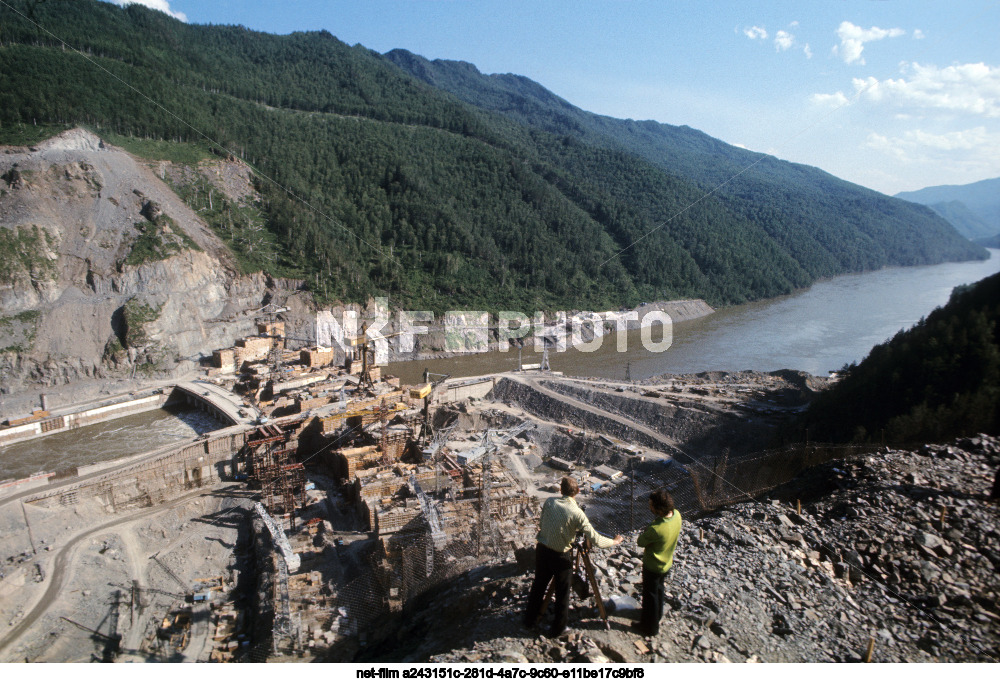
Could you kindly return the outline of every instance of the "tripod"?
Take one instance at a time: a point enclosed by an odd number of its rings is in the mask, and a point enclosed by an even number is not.
[[[580,564],[583,564],[585,575],[589,585],[592,598],[600,616],[604,622],[605,628],[610,630],[610,625],[593,567],[589,557],[590,545],[589,539],[579,537],[572,543],[573,553],[573,578],[574,582],[572,591],[578,591],[575,582]],[[539,615],[540,620],[554,596],[555,588],[555,577],[549,584]],[[580,595],[583,599],[586,595]]]

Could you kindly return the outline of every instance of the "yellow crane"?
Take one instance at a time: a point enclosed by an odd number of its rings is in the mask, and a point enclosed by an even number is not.
[[[433,395],[437,388],[451,376],[450,374],[441,374],[431,373],[426,368],[424,371],[424,384],[410,389],[410,399],[422,399],[424,402],[422,412],[423,426],[421,434],[421,444],[424,448],[430,443],[432,435],[432,423],[430,417],[430,405]],[[430,377],[440,377],[433,382]]]

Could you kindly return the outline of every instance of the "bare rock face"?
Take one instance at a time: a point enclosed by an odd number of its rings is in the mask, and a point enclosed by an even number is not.
[[[262,274],[240,276],[225,245],[151,170],[124,151],[107,145],[88,131],[70,130],[29,150],[22,148],[0,149],[0,388],[5,394],[34,385],[53,386],[88,378],[109,378],[137,370],[167,374],[191,368],[199,358],[253,331],[253,317],[244,311],[259,309],[265,299],[282,298],[296,289],[296,282],[277,282]]]

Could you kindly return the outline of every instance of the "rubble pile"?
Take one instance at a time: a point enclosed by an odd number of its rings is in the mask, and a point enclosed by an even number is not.
[[[981,435],[946,445],[926,445],[914,451],[887,450],[822,464],[758,501],[737,504],[685,524],[667,589],[667,609],[658,638],[646,641],[630,629],[630,620],[638,616],[641,555],[633,542],[591,554],[610,618],[607,630],[590,600],[574,600],[568,633],[553,641],[519,625],[531,578],[530,561],[485,573],[436,596],[433,605],[408,619],[435,634],[419,644],[408,643],[405,650],[383,650],[387,660],[454,662],[859,661],[866,657],[885,662],[988,661],[1000,660],[1000,506],[986,500],[1000,459],[1000,440]]]

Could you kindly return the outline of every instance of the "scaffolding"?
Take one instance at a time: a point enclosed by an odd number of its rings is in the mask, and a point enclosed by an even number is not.
[[[246,467],[249,482],[260,486],[264,506],[271,515],[288,515],[294,525],[294,511],[305,503],[305,470],[303,464],[293,461],[294,449],[287,447],[290,435],[277,426],[271,424],[259,426],[239,453]]]

